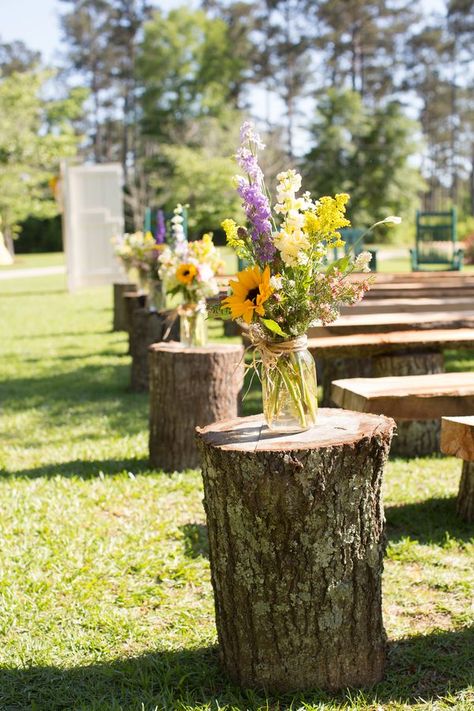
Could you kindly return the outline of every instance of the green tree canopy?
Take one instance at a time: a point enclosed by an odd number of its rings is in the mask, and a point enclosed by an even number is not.
[[[345,191],[351,195],[349,214],[354,226],[365,226],[390,214],[410,215],[418,201],[418,194],[424,185],[418,168],[413,164],[412,159],[419,147],[414,137],[419,129],[417,123],[406,117],[397,101],[372,111],[363,104],[359,92],[330,90],[319,101],[317,118],[312,128],[313,147],[303,159],[303,169],[307,186],[315,196]]]
[[[20,223],[30,216],[41,218],[53,217],[57,212],[57,206],[48,182],[58,172],[60,159],[75,155],[79,140],[70,123],[80,112],[85,96],[83,89],[75,89],[63,100],[48,100],[42,97],[46,83],[51,77],[51,73],[40,71],[14,72],[5,77],[0,77],[0,215],[4,232],[10,246],[13,235],[18,232]]]

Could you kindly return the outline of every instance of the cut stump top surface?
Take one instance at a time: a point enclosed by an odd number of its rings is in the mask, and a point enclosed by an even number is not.
[[[252,452],[263,451],[281,451],[306,450],[354,444],[365,438],[370,438],[376,435],[388,436],[394,427],[394,421],[386,417],[338,409],[323,408],[318,411],[317,422],[314,427],[301,433],[287,434],[276,433],[269,430],[265,423],[263,415],[237,418],[214,423],[202,428],[197,428],[198,433],[206,443],[220,449]]]
[[[474,461],[474,416],[466,416],[464,417],[443,417],[441,427],[441,451],[446,454],[458,457],[466,461]]]
[[[308,348],[315,353],[315,357],[329,357],[339,353],[347,356],[352,354],[367,355],[388,352],[405,349],[422,351],[423,347],[444,347],[448,348],[474,347],[474,329],[462,328],[458,329],[450,329],[394,331],[384,333],[356,334],[333,336],[324,336],[308,339]]]
[[[474,372],[452,372],[423,375],[344,379],[333,381],[331,393],[333,401],[339,406],[351,408],[358,411],[382,413],[396,419],[414,420],[419,419],[435,419],[445,416],[456,416],[474,413]]]
[[[150,345],[148,349],[152,352],[178,353],[184,355],[189,354],[193,355],[219,353],[233,353],[240,354],[243,350],[243,346],[240,344],[222,344],[210,343],[205,346],[193,347],[187,347],[177,341],[169,341],[167,342],[161,342]]]

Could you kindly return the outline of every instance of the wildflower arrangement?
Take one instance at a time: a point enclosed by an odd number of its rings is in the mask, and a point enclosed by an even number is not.
[[[344,193],[313,199],[308,191],[300,194],[302,179],[295,170],[288,170],[277,175],[276,203],[271,210],[269,193],[258,160],[258,151],[265,148],[251,123],[245,122],[241,128],[241,145],[235,157],[243,174],[234,178],[248,225],[238,225],[233,219],[225,219],[222,224],[228,243],[248,265],[230,284],[230,294],[220,302],[219,315],[242,322],[247,326],[250,338],[258,350],[263,367],[262,374],[265,413],[269,424],[278,419],[282,410],[293,410],[303,429],[315,420],[316,384],[312,385],[312,375],[304,369],[299,353],[305,349],[307,328],[318,322],[329,323],[338,317],[341,306],[357,303],[370,287],[369,278],[356,281],[347,278],[354,272],[369,272],[370,253],[364,251],[356,257],[348,254],[328,265],[328,257],[334,248],[345,246],[339,230],[350,225],[345,210],[350,196]],[[388,218],[382,222],[398,222],[400,218]]]
[[[165,284],[166,291],[171,294],[181,294],[184,304],[197,304],[209,297],[217,295],[219,290],[216,276],[221,270],[223,265],[218,252],[212,241],[212,234],[204,234],[201,240],[190,242],[184,239],[176,240],[174,246],[166,245],[158,257],[158,274]]]
[[[114,238],[113,242],[115,253],[122,263],[127,271],[136,270],[142,285],[149,279],[158,278],[155,274],[158,255],[163,246],[157,243],[151,232],[145,232],[139,231],[134,233],[126,233],[119,237]]]

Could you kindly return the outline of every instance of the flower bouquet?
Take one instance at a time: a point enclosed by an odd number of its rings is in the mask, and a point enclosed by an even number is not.
[[[206,344],[207,340],[206,317],[207,317],[206,298],[216,296],[219,291],[216,275],[222,270],[223,264],[213,243],[211,234],[205,234],[201,240],[189,242],[185,239],[176,239],[176,232],[173,246],[165,246],[158,259],[159,265],[158,273],[165,285],[166,293],[173,295],[180,294],[183,303],[176,309],[176,315],[180,315],[180,332],[181,342],[187,346],[201,346]],[[180,233],[179,227],[181,224],[178,220],[173,224],[178,226],[178,236]]]
[[[127,233],[113,240],[116,255],[120,260],[128,273],[137,276],[140,290],[147,292],[148,307],[153,311],[164,309],[164,294],[157,270],[157,261],[159,253],[163,246],[151,232],[138,231],[134,233]]]
[[[337,319],[341,305],[353,304],[361,299],[370,284],[369,279],[351,280],[347,277],[355,271],[368,272],[371,255],[365,251],[355,257],[349,254],[328,264],[328,257],[333,248],[345,246],[339,230],[351,224],[345,215],[349,195],[343,193],[313,200],[307,191],[298,197],[301,186],[301,177],[294,169],[278,174],[277,201],[272,212],[268,190],[258,160],[258,151],[265,147],[249,122],[241,127],[241,145],[235,158],[245,176],[236,175],[235,182],[247,220],[247,226],[239,226],[231,218],[222,222],[228,243],[249,266],[237,274],[237,279],[230,282],[230,294],[220,302],[215,315],[236,320],[245,325],[258,357],[254,355],[254,365],[260,362],[265,419],[272,430],[289,432],[307,429],[315,423],[317,411],[316,374],[314,361],[307,348],[306,330],[317,322],[328,323]],[[388,218],[382,222],[400,222],[399,218]]]

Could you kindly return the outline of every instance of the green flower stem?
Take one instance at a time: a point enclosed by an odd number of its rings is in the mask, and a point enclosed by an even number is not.
[[[298,393],[293,384],[291,375],[288,372],[288,368],[287,364],[280,363],[277,367],[280,373],[284,383],[294,403],[297,410],[300,421],[302,427],[306,427],[306,416]]]
[[[281,375],[278,369],[274,369],[276,370],[274,380],[272,384],[271,393],[268,399],[268,404],[269,418],[272,422],[272,419],[277,416],[277,408],[279,400],[279,396],[281,387]]]
[[[298,371],[298,375],[297,380],[301,390],[302,398],[309,412],[312,421],[314,422],[316,418],[316,413],[314,408],[313,395],[310,388],[307,385],[304,371],[302,365],[301,360],[296,353],[292,353],[290,356]]]

